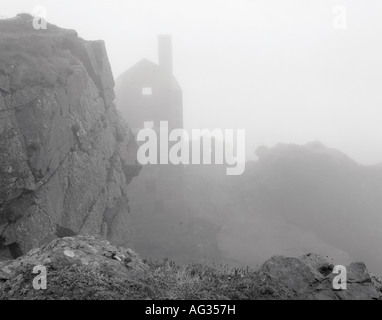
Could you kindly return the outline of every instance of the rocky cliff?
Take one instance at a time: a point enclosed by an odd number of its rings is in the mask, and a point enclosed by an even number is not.
[[[114,81],[103,41],[86,41],[78,37],[75,31],[62,29],[50,24],[46,30],[35,30],[32,25],[32,17],[24,14],[12,19],[0,21],[0,256],[15,258],[35,247],[49,242],[55,238],[80,234],[99,235],[118,244],[129,244],[130,231],[128,200],[126,186],[139,172],[140,168],[137,164],[135,139],[127,124],[122,120],[113,103],[114,95]]]

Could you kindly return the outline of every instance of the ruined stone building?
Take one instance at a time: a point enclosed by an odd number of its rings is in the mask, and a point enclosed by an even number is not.
[[[169,35],[160,35],[158,38],[158,64],[145,59],[141,60],[125,72],[117,79],[116,88],[117,96],[116,103],[121,111],[124,115],[135,132],[144,127],[144,122],[153,122],[155,128],[159,127],[159,121],[169,121],[169,128],[183,128],[183,103],[182,90],[173,74],[172,45],[172,37]]]
[[[121,75],[116,82],[116,103],[119,109],[124,115],[132,129],[136,133],[150,123],[159,134],[160,121],[168,121],[169,129],[183,128],[183,103],[182,90],[173,74],[172,47],[172,37],[168,35],[159,35],[158,40],[158,64],[145,59],[141,60]],[[184,196],[184,172],[182,166],[175,166],[170,165],[147,165],[143,167],[140,175],[129,187],[129,193],[132,199],[129,204],[133,219],[135,247],[143,256],[151,254],[157,251],[155,246],[161,246],[161,252],[165,246],[169,252],[174,252],[172,239],[179,237],[176,233],[182,233],[187,226],[182,224],[187,213]],[[159,239],[158,229],[165,239]],[[169,216],[174,217],[168,220]]]

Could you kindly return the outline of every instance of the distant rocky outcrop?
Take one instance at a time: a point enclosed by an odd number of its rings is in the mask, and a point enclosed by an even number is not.
[[[267,150],[260,148],[260,159],[256,162],[248,163],[245,177],[236,186],[245,185],[245,188],[240,188],[245,194],[246,202],[253,205],[253,212],[265,214],[269,219],[284,220],[287,224],[304,231],[309,231],[316,239],[320,239],[329,245],[349,255],[350,261],[365,261],[369,269],[378,274],[382,273],[382,239],[380,231],[382,227],[382,171],[380,166],[376,165],[365,166],[359,164],[343,153],[338,150],[327,147],[319,142],[312,142],[305,145],[281,144]],[[345,263],[339,254],[325,249],[320,254],[334,255]],[[301,247],[306,249],[310,239],[306,237],[301,237]]]
[[[325,259],[315,254],[308,254],[298,258],[288,258],[281,256],[276,256],[267,261],[257,270],[241,273],[236,270],[221,270],[203,265],[176,266],[166,262],[161,266],[143,262],[131,249],[113,246],[106,241],[92,237],[77,236],[69,238],[58,239],[41,248],[32,250],[26,255],[15,260],[0,263],[0,300],[9,299],[74,299],[78,300],[111,299],[193,299],[288,299],[311,300],[377,300],[381,298],[381,280],[369,274],[363,263],[353,263],[347,267],[347,290],[337,290],[333,288],[333,265]],[[39,275],[33,273],[34,266],[44,266],[46,271],[46,290],[36,290],[33,286],[34,279]]]
[[[86,41],[80,38],[74,30],[65,30],[50,24],[46,30],[33,30],[31,16],[25,14],[0,22],[0,255],[4,258],[14,258],[55,238],[80,234],[99,235],[118,244],[128,244],[130,239],[130,227],[126,186],[141,169],[136,160],[136,146],[133,134],[114,106],[114,80],[103,41]]]
[[[168,256],[176,261],[177,257],[166,250],[171,246],[173,252],[182,252],[189,255],[189,259],[197,259],[202,256],[223,260],[234,265],[247,264],[260,265],[273,255],[300,256],[307,252],[314,252],[333,260],[334,264],[348,265],[352,261],[364,261],[373,273],[382,274],[382,169],[381,165],[369,166],[360,165],[340,151],[327,147],[319,142],[312,142],[305,145],[279,144],[271,148],[261,147],[256,152],[260,160],[247,162],[243,176],[226,176],[224,167],[211,165],[199,166],[188,165],[183,168],[183,182],[177,184],[175,169],[144,168],[142,178],[150,178],[149,173],[160,182],[156,192],[137,180],[128,186],[134,194],[131,205],[133,224],[139,226],[140,235],[135,238],[136,247],[143,256]],[[155,217],[147,208],[142,209],[139,202],[148,202],[155,197],[163,199],[165,210],[157,210],[154,203],[151,210],[156,210]],[[183,201],[187,209],[182,211],[172,204],[181,198],[168,190],[176,189],[178,193],[183,188],[184,192]],[[185,232],[177,233],[182,228],[187,228]]]

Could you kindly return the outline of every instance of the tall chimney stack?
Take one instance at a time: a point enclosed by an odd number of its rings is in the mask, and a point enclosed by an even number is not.
[[[165,71],[168,75],[172,75],[173,73],[172,49],[172,36],[170,35],[159,35],[158,38],[158,60],[160,68]]]

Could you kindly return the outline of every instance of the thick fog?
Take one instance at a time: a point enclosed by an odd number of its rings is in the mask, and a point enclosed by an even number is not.
[[[174,73],[182,87],[184,95],[184,119],[186,128],[245,128],[247,132],[247,156],[251,157],[258,145],[272,146],[279,142],[303,144],[317,139],[330,147],[339,149],[362,164],[373,164],[382,162],[381,134],[382,102],[382,65],[379,60],[382,56],[380,37],[382,26],[380,15],[382,3],[377,0],[362,1],[320,0],[265,0],[261,1],[241,0],[230,1],[214,0],[168,0],[52,1],[1,0],[1,17],[10,17],[23,11],[32,13],[35,5],[46,5],[48,21],[63,27],[76,29],[81,37],[88,39],[101,39],[105,40],[115,78],[144,57],[157,63],[157,35],[163,33],[173,35]]]

